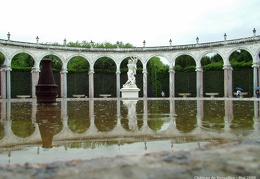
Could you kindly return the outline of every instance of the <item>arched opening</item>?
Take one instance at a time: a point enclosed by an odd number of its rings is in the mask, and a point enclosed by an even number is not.
[[[148,97],[158,97],[162,96],[162,93],[164,93],[164,96],[169,96],[169,65],[168,61],[164,58],[160,56],[156,56],[151,58],[150,58],[147,64],[148,80]]]
[[[11,98],[16,98],[17,95],[32,95],[32,91],[31,74],[31,70],[34,64],[34,60],[31,55],[30,55],[26,53],[18,53],[12,58],[11,65],[12,72],[11,73]]]
[[[3,65],[5,60],[4,54],[0,52],[0,63],[1,69]],[[0,95],[2,93],[1,88],[2,90],[1,83],[2,85],[1,80],[1,72],[0,75]],[[1,97],[0,96],[0,98],[1,98]]]
[[[208,53],[203,56],[201,60],[202,70],[203,68],[203,83],[204,95],[205,97],[205,93],[218,93],[217,97],[218,96],[224,96],[224,79],[223,64],[223,60],[221,56],[217,53],[213,53]]]
[[[190,93],[194,98],[196,95],[196,73],[195,71],[196,65],[195,61],[191,56],[187,55],[182,55],[178,57],[177,57],[175,61],[175,67],[174,65],[175,75],[175,92],[178,96],[178,93]]]
[[[249,52],[243,49],[240,49],[236,50],[230,55],[229,60],[233,70],[232,76],[233,82],[232,80],[233,86],[233,91],[236,95],[236,88],[239,87],[243,89],[244,90],[242,90],[245,96],[250,97],[254,96],[253,91],[253,71],[252,67],[253,61],[252,57]]]
[[[25,138],[30,136],[34,133],[35,129],[35,125],[32,122],[32,104],[30,103],[11,103],[11,111],[12,117],[11,115],[12,121],[12,126],[11,124],[12,131],[15,135],[21,137],[21,138]],[[23,112],[20,111],[22,110]]]
[[[73,102],[75,101],[70,101],[69,100],[67,109],[68,115],[68,126],[71,131],[75,133],[80,134],[86,132],[90,125],[89,114],[89,103],[86,103],[85,101],[81,101]]]
[[[61,91],[60,89],[61,85],[60,72],[62,68],[62,62],[60,58],[58,56],[54,55],[46,55],[43,59],[45,58],[53,60],[52,61],[52,70],[54,77],[55,82],[58,87],[58,96],[61,96]],[[41,70],[41,65],[42,61],[40,64],[40,68]]]
[[[110,101],[104,100],[103,102],[99,101],[95,102],[94,106],[95,110],[94,112],[95,118],[95,125],[99,132],[107,132],[112,131],[115,127],[117,123],[117,110],[115,110],[115,107],[117,102],[116,100]],[[95,106],[99,106],[97,107],[95,109]]]
[[[88,96],[89,92],[89,79],[88,75],[89,67],[89,63],[85,58],[80,56],[76,56],[69,60],[67,67],[68,71],[67,78],[67,96],[70,97],[75,94],[82,94]]]
[[[139,60],[138,59],[136,66],[137,66],[135,78],[137,87],[140,89],[139,93],[139,97],[143,97],[143,67],[142,62]],[[129,57],[128,57],[126,58],[121,62],[120,67],[121,76],[120,77],[120,84],[121,86],[119,87],[123,88],[123,85],[127,82],[128,78],[127,74],[128,70],[128,65],[127,67],[128,61],[131,58]]]
[[[99,97],[100,94],[111,94],[111,96],[115,97],[116,95],[116,65],[114,61],[110,58],[108,57],[101,57],[95,62],[94,67],[95,74],[94,77],[94,97]]]

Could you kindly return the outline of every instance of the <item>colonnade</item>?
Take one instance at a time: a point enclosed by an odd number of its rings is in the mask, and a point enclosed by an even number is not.
[[[156,56],[166,59],[169,65],[169,98],[175,98],[175,73],[174,69],[176,59],[182,55],[188,55],[192,57],[196,64],[196,97],[203,97],[203,71],[201,63],[201,59],[206,55],[210,53],[217,53],[223,58],[224,82],[224,97],[232,97],[233,88],[232,79],[232,67],[229,61],[230,55],[237,50],[241,50],[242,49],[248,51],[253,60],[252,66],[253,70],[253,89],[260,85],[260,73],[259,69],[260,65],[260,36],[250,37],[232,40],[227,40],[216,42],[175,46],[151,47],[119,48],[114,49],[90,48],[71,47],[63,46],[54,46],[42,44],[26,43],[0,39],[0,52],[5,56],[5,61],[1,69],[1,98],[11,99],[11,61],[14,56],[19,53],[26,53],[32,56],[35,61],[31,71],[32,75],[32,92],[31,96],[35,99],[35,87],[39,78],[40,68],[40,63],[43,58],[48,55],[56,55],[62,62],[62,68],[60,72],[60,79],[61,98],[67,98],[67,64],[73,57],[80,56],[86,59],[89,63],[89,91],[88,98],[94,98],[94,65],[97,60],[102,57],[109,57],[115,62],[117,67],[116,72],[116,97],[120,98],[120,89],[122,85],[120,83],[120,65],[123,60],[129,57],[134,57],[141,61],[143,68],[143,86],[138,88],[143,88],[143,97],[147,99],[147,91],[148,87],[147,80],[148,73],[146,67],[148,62],[151,58]]]

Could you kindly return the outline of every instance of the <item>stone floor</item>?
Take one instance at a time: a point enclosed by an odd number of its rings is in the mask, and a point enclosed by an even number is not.
[[[65,179],[77,178],[100,179],[131,179],[157,179],[161,178],[168,179],[176,178],[181,179],[186,179],[190,178],[199,179],[253,179],[260,178],[260,140],[255,141],[227,143],[216,146],[210,146],[197,150],[186,150],[175,152],[164,152],[150,153],[145,155],[125,156],[120,156],[113,158],[101,158],[89,160],[78,160],[63,162],[59,162],[44,164],[31,164],[27,163],[23,165],[7,166],[0,166],[0,178],[12,178],[21,179],[28,178],[43,179],[52,178],[56,179],[60,178]]]

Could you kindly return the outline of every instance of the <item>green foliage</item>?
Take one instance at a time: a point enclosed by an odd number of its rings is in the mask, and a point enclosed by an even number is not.
[[[195,61],[191,56],[187,55],[182,55],[176,58],[175,66],[176,65],[178,65],[182,67],[183,68],[184,68],[188,66],[194,66],[196,65]]]
[[[232,61],[235,62],[233,61],[240,62],[248,62],[252,61],[252,58],[250,54],[248,54],[250,53],[244,50],[238,50],[234,52],[233,52],[230,57],[231,58],[229,58],[232,63]]]
[[[60,70],[62,67],[62,62],[61,61],[57,56],[53,55],[49,55],[44,57],[45,58],[47,58],[52,60],[52,69],[55,70]]]
[[[161,96],[161,91],[165,91],[162,87],[163,83],[163,79],[165,79],[165,76],[162,76],[163,73],[165,75],[166,70],[168,74],[169,68],[169,66],[168,65],[164,65],[161,61],[159,57],[154,57],[150,59],[147,65],[147,68],[149,72],[149,78],[152,84],[152,92],[155,97]]]
[[[89,63],[88,62],[85,58],[78,56],[77,57],[73,57],[68,63],[68,64],[67,68],[69,72],[88,72],[89,67]]]
[[[179,65],[175,65],[174,68],[175,71],[183,71],[183,68]]]
[[[20,53],[16,55],[15,55],[12,60],[11,65],[13,70],[17,70],[16,69],[20,71],[30,71],[32,66],[33,66],[34,62],[33,58],[28,54],[24,53]]]
[[[239,62],[233,59],[231,62],[230,62],[233,68],[252,68],[252,61],[247,61],[249,62],[243,61]]]
[[[184,69],[184,71],[190,72],[191,71],[195,71],[196,67],[197,66],[186,66]]]
[[[3,64],[5,59],[3,54],[1,52],[0,55],[0,65],[2,65]]]
[[[209,64],[204,66],[203,69],[205,71],[210,71],[223,70],[223,62],[213,62]]]
[[[115,62],[111,59],[107,57],[103,57],[99,59],[95,62],[94,66],[95,72],[96,73],[102,73],[103,70],[106,73],[115,73],[116,71],[116,66]]]

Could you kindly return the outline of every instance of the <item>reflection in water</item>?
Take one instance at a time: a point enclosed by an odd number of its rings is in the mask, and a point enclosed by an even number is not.
[[[137,121],[136,112],[136,108],[137,100],[124,100],[123,103],[127,108],[128,110],[128,125],[130,130],[132,131],[136,131],[138,130]]]
[[[123,100],[99,101],[94,100],[78,101],[70,101],[64,100],[58,101],[57,106],[37,106],[36,101],[22,102],[1,101],[1,108],[0,139],[0,157],[8,156],[7,160],[3,160],[1,164],[5,164],[5,161],[10,162],[10,158],[13,158],[14,162],[25,161],[19,158],[25,155],[27,161],[30,157],[27,157],[35,152],[42,162],[46,158],[47,162],[54,160],[81,158],[86,158],[124,154],[139,154],[145,151],[172,150],[195,147],[193,148],[201,147],[202,143],[208,144],[209,142],[227,140],[245,140],[258,138],[260,126],[259,117],[259,101],[205,100],[195,100],[191,101],[183,100]],[[43,149],[51,148],[47,154]],[[65,148],[66,153],[62,152]]]
[[[36,116],[36,121],[38,125],[40,132],[42,140],[42,147],[45,148],[51,148],[53,147],[52,144],[53,137],[55,133],[55,131],[57,131],[59,127],[60,118],[60,114],[58,109],[57,107],[52,105],[53,106],[38,106]]]

